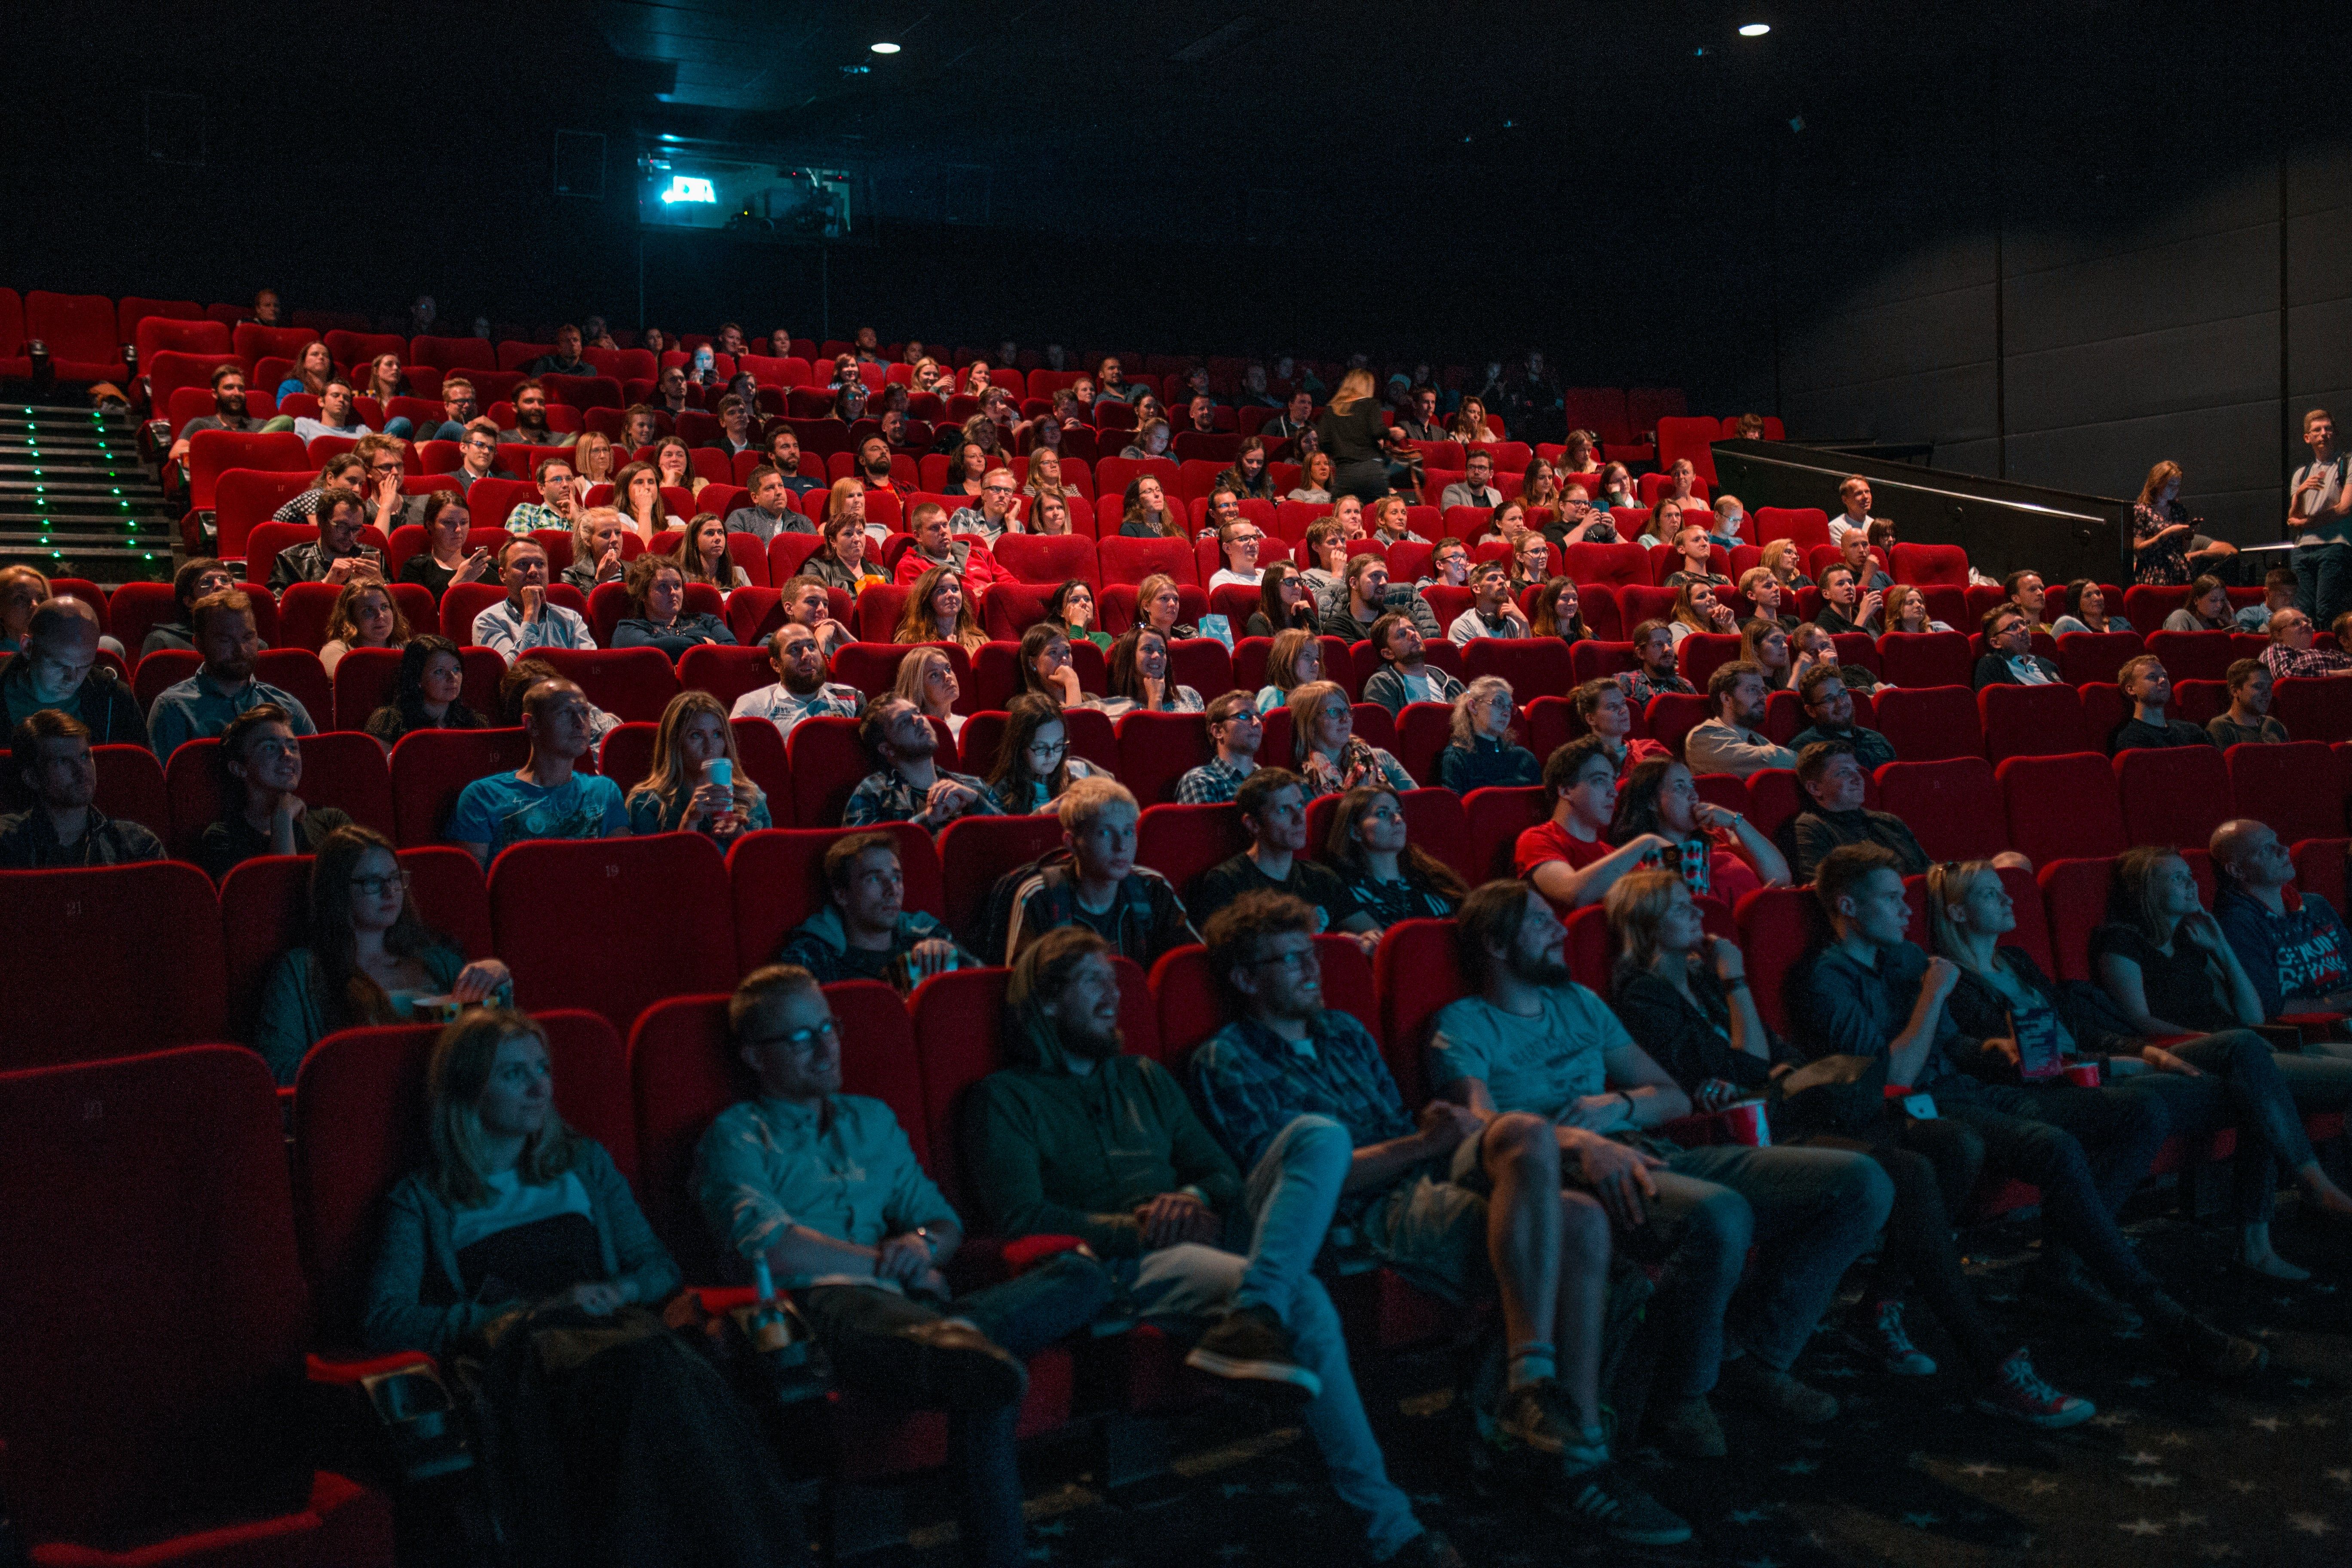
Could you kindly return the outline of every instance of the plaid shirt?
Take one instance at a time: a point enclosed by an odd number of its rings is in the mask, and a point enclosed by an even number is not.
[[[2352,657],[2336,648],[2315,645],[2306,649],[2294,649],[2274,641],[2263,651],[2260,660],[2274,679],[2324,677],[2352,673]]]
[[[1417,1129],[1376,1042],[1361,1022],[1347,1013],[1325,1009],[1310,1023],[1310,1055],[1250,1018],[1231,1022],[1195,1053],[1191,1060],[1196,1095],[1211,1129],[1244,1171],[1251,1169],[1280,1131],[1302,1114],[1325,1114],[1347,1128],[1357,1148],[1410,1134]],[[1368,1189],[1341,1198],[1339,1212],[1351,1219],[1381,1194]]]
[[[1234,800],[1239,785],[1254,770],[1254,764],[1236,768],[1229,766],[1219,758],[1188,771],[1179,778],[1174,796],[1178,803],[1190,805],[1225,804]]]
[[[885,767],[869,775],[856,787],[845,805],[842,825],[852,827],[868,826],[888,822],[911,821],[922,814],[926,806],[926,792],[916,790],[897,768]],[[982,780],[940,768],[937,776],[963,785],[974,792],[974,799],[963,807],[961,815],[1002,815]],[[933,825],[934,832],[945,824]]]
[[[572,523],[553,508],[541,502],[524,502],[514,507],[508,515],[503,527],[511,534],[523,535],[538,530],[559,530],[570,532]]]

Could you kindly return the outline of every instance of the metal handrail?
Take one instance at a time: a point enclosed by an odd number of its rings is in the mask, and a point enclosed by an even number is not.
[[[1870,479],[1874,489],[1881,484],[1916,493],[1938,496],[1963,502],[1998,505],[2071,520],[2091,521],[2109,521],[2109,515],[2074,512],[2032,501],[1944,489],[1899,479]],[[1745,461],[1828,472],[1827,467],[1799,463],[1767,453],[1743,450],[1737,454]],[[2113,503],[2119,508],[2126,504],[2118,499]]]

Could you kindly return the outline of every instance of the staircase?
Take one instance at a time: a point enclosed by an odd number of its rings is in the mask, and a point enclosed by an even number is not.
[[[51,577],[80,577],[109,586],[133,580],[168,579],[172,572],[176,518],[161,495],[152,470],[138,456],[137,424],[125,414],[107,421],[89,409],[33,405],[12,400],[0,404],[0,565],[29,563]]]

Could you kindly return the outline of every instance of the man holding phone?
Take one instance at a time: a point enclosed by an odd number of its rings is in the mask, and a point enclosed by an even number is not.
[[[908,993],[931,975],[982,964],[955,942],[942,921],[925,910],[905,909],[904,878],[895,837],[886,831],[845,835],[830,845],[822,863],[829,902],[786,937],[776,961],[807,969],[823,984],[853,979],[880,980]]]

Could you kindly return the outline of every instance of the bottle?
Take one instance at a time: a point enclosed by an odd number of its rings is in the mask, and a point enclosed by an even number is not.
[[[754,1283],[759,1304],[752,1314],[748,1332],[754,1348],[761,1353],[770,1353],[788,1349],[793,1340],[788,1321],[778,1303],[772,1272],[764,1255],[752,1258]]]

